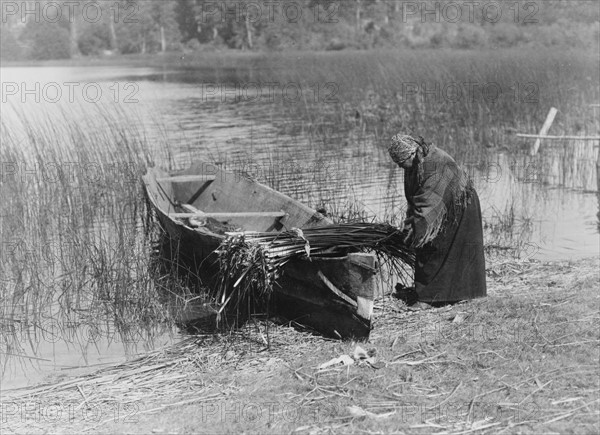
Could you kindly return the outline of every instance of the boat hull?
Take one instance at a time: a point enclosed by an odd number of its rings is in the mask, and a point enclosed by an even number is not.
[[[269,309],[275,314],[297,324],[309,327],[328,337],[347,339],[365,339],[369,337],[374,295],[374,278],[377,268],[376,255],[354,252],[339,256],[292,260],[284,266],[280,277],[275,284]],[[204,228],[194,228],[183,219],[173,217],[177,202],[202,188],[170,185],[156,180],[182,180],[181,176],[197,174],[197,170],[189,170],[174,174],[167,174],[151,168],[144,177],[144,181],[149,202],[166,236],[160,251],[166,263],[176,265],[176,272],[191,279],[194,285],[214,287],[219,268],[215,251],[225,237]],[[236,186],[215,186],[212,192],[204,187],[205,193],[210,195],[217,191],[222,199],[222,192],[235,188],[248,190],[246,196],[257,193],[269,197],[268,206],[252,203],[253,211],[262,207],[281,207],[289,216],[296,217],[296,222],[288,220],[286,224],[300,227],[326,225],[331,222],[325,217],[285,196],[251,180],[245,180]],[[274,225],[256,220],[257,230],[265,230],[259,225],[271,227],[274,232],[278,230]],[[193,204],[201,204],[204,211],[208,206],[201,199]],[[245,208],[236,202],[234,212]],[[218,169],[217,177],[225,179]],[[218,212],[227,207],[220,204]],[[254,230],[251,225],[243,230]],[[201,319],[201,324],[206,324],[206,319]],[[233,180],[233,175],[226,175]]]

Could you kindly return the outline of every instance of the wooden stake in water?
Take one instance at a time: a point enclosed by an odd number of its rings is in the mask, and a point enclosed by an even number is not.
[[[539,133],[539,136],[543,136],[546,135],[557,113],[557,108],[552,107],[549,112],[545,121]],[[537,138],[530,152],[532,156],[536,155],[541,143],[541,139]]]

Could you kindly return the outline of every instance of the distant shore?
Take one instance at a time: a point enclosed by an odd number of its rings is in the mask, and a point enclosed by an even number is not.
[[[486,52],[481,49],[422,48],[416,49],[403,47],[396,49],[376,49],[370,50],[348,49],[336,51],[321,50],[255,51],[231,50],[233,49],[181,52],[168,52],[164,53],[113,55],[107,56],[84,56],[68,59],[38,60],[15,60],[11,61],[1,60],[0,67],[44,67],[89,66],[121,66],[125,65],[138,66],[155,66],[172,65],[175,61],[182,65],[195,65],[200,62],[218,59],[225,59],[233,61],[250,59],[300,57],[306,56],[321,57],[344,57],[350,54],[359,55],[372,55],[380,53],[398,56],[404,53],[413,53],[417,52],[430,53],[469,53]],[[533,53],[539,53],[540,49],[536,48],[525,48],[513,47],[496,50],[498,52],[514,53],[516,52],[525,53],[529,51]],[[575,52],[579,51],[583,55],[588,56],[592,54],[589,50],[570,50]],[[596,53],[596,57],[600,57],[600,54]],[[549,52],[554,50],[546,48]]]

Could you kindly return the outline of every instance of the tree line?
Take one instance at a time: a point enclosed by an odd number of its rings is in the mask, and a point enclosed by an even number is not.
[[[449,47],[454,48],[505,47],[525,45],[544,46],[597,47],[600,32],[599,7],[595,0],[571,2],[563,0],[529,1],[523,0],[471,1],[335,0],[175,0],[5,1],[0,3],[2,8],[0,56],[6,60],[32,59],[37,60],[125,54],[229,49],[262,51],[273,50],[327,50],[408,47]]]

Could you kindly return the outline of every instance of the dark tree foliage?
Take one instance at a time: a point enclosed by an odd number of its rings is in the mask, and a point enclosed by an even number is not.
[[[0,25],[0,58],[8,60],[19,60],[25,57],[25,53],[24,53],[22,48],[12,32],[7,25]]]
[[[66,7],[61,22],[53,23],[29,19],[23,24],[18,14],[3,18],[0,51],[1,59],[37,59],[62,58],[81,54],[87,56],[123,53],[154,53],[173,50],[232,49],[263,51],[282,50],[327,50],[385,48],[497,48],[521,46],[555,46],[591,49],[598,47],[600,36],[600,4],[595,0],[547,0],[534,2],[526,0],[498,0],[490,10],[484,6],[491,2],[476,2],[479,6],[470,11],[465,2],[455,2],[448,0],[421,0],[416,3],[391,0],[278,0],[273,2],[248,0],[96,0],[95,4],[102,10],[102,19],[92,23],[82,15],[83,6],[76,6],[76,21],[67,21]],[[456,5],[464,5],[459,21],[453,20]],[[38,0],[40,7],[49,4],[50,0]]]
[[[28,58],[35,60],[66,59],[71,57],[69,31],[63,26],[58,23],[50,23],[43,20],[39,22],[31,21],[27,23],[26,27],[21,39],[25,46]]]
[[[195,14],[196,0],[177,0],[174,10],[181,35],[181,42],[185,43],[193,39],[200,39],[200,33],[199,26]]]
[[[109,49],[110,45],[110,41],[109,30],[107,26],[103,24],[96,24],[91,26],[82,33],[78,40],[78,47],[82,55],[99,55],[105,50]]]

